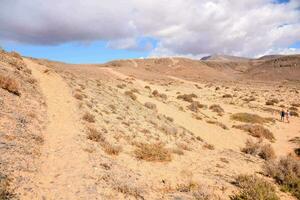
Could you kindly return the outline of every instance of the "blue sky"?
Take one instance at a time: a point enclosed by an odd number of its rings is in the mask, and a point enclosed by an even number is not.
[[[120,59],[126,59],[146,57],[149,55],[149,50],[138,50],[112,49],[108,47],[106,42],[94,42],[89,44],[73,43],[69,43],[52,46],[44,45],[32,45],[16,43],[8,42],[10,43],[4,43],[3,48],[9,51],[15,51],[19,52],[23,55],[38,58],[43,58],[71,63],[102,63],[113,60]]]
[[[185,56],[197,59],[212,54],[226,54],[249,57],[256,57],[267,54],[291,54],[300,53],[300,0],[294,0],[202,0],[177,0],[171,3],[164,0],[141,1],[131,0],[112,0],[104,2],[96,0],[63,0],[32,0],[2,0],[0,10],[0,46],[9,51],[16,51],[26,56],[56,60],[71,63],[102,63],[117,59],[126,59],[156,56],[160,57],[169,56]]]

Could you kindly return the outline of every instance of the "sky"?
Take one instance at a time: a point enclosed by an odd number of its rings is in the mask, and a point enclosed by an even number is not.
[[[257,57],[268,54],[295,54],[300,53],[300,0],[150,0],[63,0],[0,0],[0,46],[6,50],[19,52],[25,56],[51,59],[71,63],[101,63],[117,59],[177,56],[188,57],[197,59],[212,54],[225,54],[248,57]]]

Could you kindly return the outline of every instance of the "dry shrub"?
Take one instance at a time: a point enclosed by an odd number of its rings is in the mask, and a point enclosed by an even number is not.
[[[271,141],[275,139],[273,133],[266,128],[261,125],[257,125],[245,124],[243,125],[234,125],[233,128],[237,128],[238,129],[243,130],[249,133],[251,136],[259,138],[263,138],[267,139]]]
[[[294,107],[300,107],[300,103],[292,103],[291,105]]]
[[[276,158],[275,152],[274,151],[270,144],[263,144],[260,142],[256,142],[256,143],[251,140],[247,140],[244,148],[241,149],[241,151],[247,154],[249,154],[255,156],[259,155],[258,156],[265,160],[271,160]]]
[[[276,190],[274,186],[270,183],[254,175],[241,175],[236,178],[235,185],[239,187],[240,188],[240,192],[230,197],[231,200],[279,200],[279,198],[276,194]]]
[[[131,91],[127,91],[126,90],[125,95],[130,97],[132,100],[136,100],[137,98],[137,96]]]
[[[226,98],[232,98],[232,95],[230,94],[225,94],[221,97]]]
[[[214,104],[210,106],[209,109],[212,110],[212,111],[217,113],[220,114],[224,113],[224,110],[220,105]]]
[[[74,96],[76,99],[81,100],[83,99],[83,96],[81,94],[77,93],[75,93]]]
[[[266,105],[272,105],[280,103],[279,102],[279,100],[277,99],[270,99],[272,100],[268,100],[266,103]]]
[[[10,181],[7,177],[7,176],[2,174],[1,172],[0,174],[0,200],[7,200],[12,199],[14,195],[11,193],[10,188]]]
[[[298,108],[293,106],[288,109],[291,111],[298,111]]]
[[[87,112],[86,112],[83,117],[83,121],[84,120],[88,122],[93,123],[95,122],[95,116]]]
[[[211,150],[214,150],[215,149],[214,145],[206,143],[203,145],[203,148]]]
[[[87,138],[90,140],[97,142],[104,142],[105,140],[105,139],[101,133],[96,129],[92,127],[88,127]]]
[[[117,87],[121,89],[124,89],[126,86],[126,84],[118,84]]]
[[[156,90],[155,89],[152,93],[153,96],[155,97],[159,97],[165,100],[167,99],[167,95],[162,93],[160,93]]]
[[[196,95],[192,93],[193,94],[187,94],[179,95],[178,94],[177,99],[181,99],[181,100],[189,102],[193,102],[193,98],[197,98],[197,95]]]
[[[207,120],[206,122],[210,124],[214,124],[220,127],[225,130],[228,130],[228,127],[224,124],[220,122],[211,120]]]
[[[144,199],[143,194],[142,196],[143,191],[142,190],[138,188],[133,186],[130,184],[126,182],[127,183],[115,183],[113,187],[114,189],[115,190],[126,195],[134,197],[136,199]]]
[[[150,86],[147,85],[143,88],[150,90],[151,90]]]
[[[18,96],[20,96],[21,95],[19,87],[19,85],[16,80],[9,77],[6,77],[0,74],[0,88],[1,88],[8,91],[9,92]]]
[[[166,162],[171,161],[171,154],[169,150],[165,148],[163,144],[159,143],[151,144],[142,143],[138,145],[136,150],[134,152],[137,159],[156,162]]]
[[[264,171],[266,175],[275,179],[276,183],[278,183],[283,191],[288,191],[298,199],[300,199],[300,163],[299,159],[296,158],[291,156],[287,156],[282,158],[277,161],[270,161],[266,163],[264,167]]]
[[[186,107],[193,112],[198,112],[199,109],[203,108],[207,108],[207,106],[203,104],[201,104],[201,103],[197,101],[193,101],[189,106]]]
[[[290,111],[290,115],[295,117],[299,117],[299,114],[295,111]]]
[[[272,122],[274,122],[274,119],[270,118],[265,118],[255,114],[243,113],[238,113],[231,115],[231,119],[234,120],[246,123],[253,123],[262,124]]]
[[[113,145],[107,142],[103,142],[102,141],[101,146],[106,153],[110,155],[117,155],[121,152],[122,148],[119,146]]]
[[[130,92],[134,93],[138,93],[139,94],[140,93],[138,89],[135,88],[130,90],[132,91]]]

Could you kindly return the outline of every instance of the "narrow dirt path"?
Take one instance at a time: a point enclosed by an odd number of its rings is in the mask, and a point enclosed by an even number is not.
[[[76,104],[68,86],[59,75],[51,71],[45,73],[47,67],[37,64],[30,60],[26,59],[25,61],[27,65],[32,71],[33,75],[38,81],[46,100],[47,108],[47,114],[49,123],[44,134],[45,142],[42,152],[41,158],[40,169],[35,178],[36,185],[33,189],[32,195],[22,198],[23,199],[44,199],[48,200],[69,199],[96,199],[91,192],[91,188],[93,185],[92,175],[93,169],[88,163],[88,154],[82,150],[81,143],[81,138],[84,134],[80,125],[78,117]]]

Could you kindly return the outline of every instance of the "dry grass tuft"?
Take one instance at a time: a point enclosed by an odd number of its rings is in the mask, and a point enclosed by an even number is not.
[[[75,93],[74,96],[76,99],[81,100],[83,99],[83,96],[81,94],[77,93]]]
[[[96,121],[95,118],[95,116],[87,112],[86,112],[83,117],[82,119],[88,122],[93,123]]]
[[[261,125],[243,124],[245,125],[234,125],[233,128],[237,128],[238,129],[243,130],[249,133],[251,136],[259,138],[264,138],[269,140],[272,141],[275,139],[273,133],[266,128]]]
[[[105,142],[101,142],[101,146],[106,153],[110,155],[119,155],[120,151],[121,153],[122,148],[120,146],[109,144],[111,143]]]
[[[231,98],[234,97],[230,94],[225,94],[221,97],[226,98]]]
[[[189,102],[193,102],[193,98],[197,98],[197,95],[196,95],[192,93],[193,94],[187,94],[179,95],[178,94],[177,99],[181,99],[181,100]]]
[[[225,130],[226,130],[230,129],[224,124],[220,122],[211,120],[207,120],[206,122],[210,124],[214,124],[220,127]]]
[[[163,144],[159,143],[153,144],[139,143],[141,144],[138,144],[137,148],[134,152],[137,159],[156,162],[166,162],[171,161],[171,154],[169,150],[165,148]]]
[[[12,199],[14,195],[10,192],[10,180],[6,177],[8,176],[6,176],[1,173],[0,174],[0,200],[7,200]]]
[[[0,74],[0,88],[1,88],[8,91],[9,92],[18,96],[20,96],[21,95],[19,87],[19,85],[16,80],[9,77],[4,76]]]
[[[126,90],[125,95],[130,97],[132,100],[136,100],[137,98],[137,96],[131,91],[127,91]]]
[[[105,139],[101,133],[96,129],[91,127],[88,127],[87,138],[90,140],[97,142],[104,142],[105,140]]]
[[[214,104],[210,106],[209,109],[212,110],[212,111],[217,113],[221,115],[222,114],[224,113],[224,109],[219,105]]]
[[[242,122],[247,123],[251,123],[256,124],[254,123],[261,124],[267,123],[271,122],[274,122],[274,119],[270,118],[265,118],[255,114],[243,113],[238,113],[231,115],[231,119],[233,120]]]
[[[157,108],[155,104],[150,102],[147,102],[143,105],[146,107],[152,110],[156,110]]]
[[[279,200],[279,198],[276,194],[276,190],[274,186],[270,183],[256,176],[252,175],[253,176],[245,175],[241,175],[236,178],[236,180],[235,185],[239,187],[241,189],[239,193],[234,195],[229,198],[232,200]]]
[[[265,160],[271,160],[276,158],[275,152],[274,151],[270,144],[263,144],[260,142],[256,142],[256,143],[251,140],[247,140],[244,148],[241,149],[241,151],[247,154],[254,155],[252,156],[257,156],[257,155],[261,158]]]
[[[207,106],[203,104],[201,104],[201,103],[197,101],[193,101],[189,106],[186,107],[193,112],[198,112],[199,109],[203,108],[207,108]]]
[[[203,148],[211,150],[214,150],[215,149],[214,145],[206,143],[203,145]]]
[[[291,156],[286,156],[288,157],[284,157],[277,161],[270,161],[265,164],[264,169],[265,174],[270,177],[274,178],[276,182],[280,185],[282,190],[286,192],[289,192],[293,195],[298,199],[300,199],[300,163],[299,159],[296,158]]]

